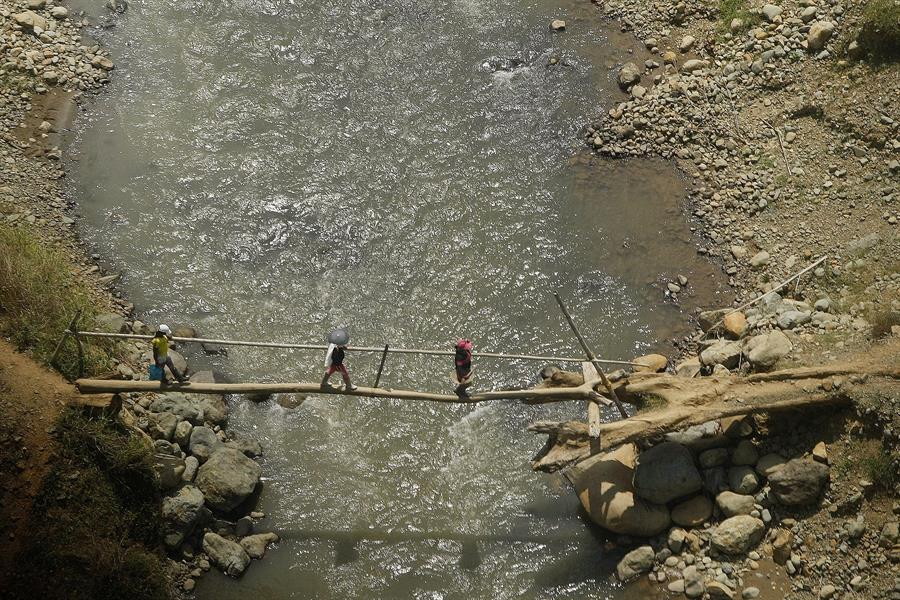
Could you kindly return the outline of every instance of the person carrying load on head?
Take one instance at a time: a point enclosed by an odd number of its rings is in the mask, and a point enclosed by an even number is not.
[[[468,338],[461,338],[456,342],[454,359],[455,369],[455,382],[457,385],[455,392],[460,395],[466,395],[466,389],[472,382],[472,357],[473,343]]]
[[[170,328],[164,324],[160,324],[157,329],[154,336],[151,341],[153,351],[154,363],[160,381],[164,384],[169,383],[165,375],[165,367],[168,367],[171,373],[179,383],[188,383],[188,376],[179,372],[173,363],[171,356],[169,356],[169,343],[172,338],[172,333]]]
[[[348,371],[344,363],[345,353],[349,339],[349,333],[343,328],[333,330],[328,337],[329,346],[326,353],[325,364],[326,370],[321,383],[321,388],[330,387],[329,380],[332,374],[336,372],[340,372],[345,385],[345,390],[353,391],[357,389],[357,386],[351,383]]]

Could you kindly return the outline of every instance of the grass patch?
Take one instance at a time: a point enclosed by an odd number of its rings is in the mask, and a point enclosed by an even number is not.
[[[869,0],[863,13],[857,40],[861,48],[877,60],[890,61],[900,59],[900,0]]]
[[[878,451],[874,451],[864,455],[861,459],[861,464],[863,471],[868,479],[882,488],[886,490],[892,490],[894,486],[898,481],[897,469],[893,465],[893,460],[891,455],[886,449],[882,448]]]
[[[164,600],[168,598],[167,582],[159,539],[159,497],[149,451],[139,440],[111,418],[90,419],[70,409],[62,414],[57,425],[58,456],[36,499],[31,518],[29,538],[18,560],[11,597],[39,597],[100,600],[113,599]]]
[[[30,351],[37,360],[48,362],[61,335],[77,311],[82,310],[81,328],[91,327],[97,312],[87,286],[71,272],[75,267],[63,253],[47,244],[25,227],[14,227],[4,224],[0,228],[0,317],[0,328],[20,350]],[[98,340],[85,345],[85,374],[96,374],[109,369],[114,343],[108,340]],[[77,354],[70,344],[60,356],[58,368],[65,375],[71,378],[77,375]]]
[[[719,28],[721,32],[731,32],[731,23],[733,19],[738,18],[742,20],[744,26],[738,31],[745,31],[759,23],[760,19],[759,15],[749,11],[747,0],[719,0],[718,8],[720,17],[719,20]]]
[[[894,326],[900,326],[900,313],[886,309],[877,311],[869,318],[872,324],[872,338],[879,339],[891,335],[891,328]]]

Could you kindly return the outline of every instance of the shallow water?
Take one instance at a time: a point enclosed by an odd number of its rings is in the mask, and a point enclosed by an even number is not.
[[[210,337],[320,342],[331,325],[348,325],[356,344],[448,348],[458,335],[472,336],[479,350],[579,355],[549,290],[559,288],[598,354],[625,360],[682,331],[685,313],[664,298],[664,282],[682,272],[692,280],[686,303],[708,299],[720,285],[713,268],[696,257],[681,209],[682,185],[669,164],[648,161],[596,162],[581,151],[577,133],[587,119],[620,99],[608,68],[625,57],[630,40],[603,26],[590,3],[515,2],[317,2],[277,0],[208,3],[166,1],[132,5],[116,28],[98,35],[119,52],[115,83],[80,127],[72,170],[86,237],[114,271],[123,271],[122,287],[147,322],[190,323]],[[578,516],[577,501],[559,478],[531,473],[527,461],[544,443],[524,430],[533,419],[583,417],[582,404],[530,407],[505,402],[471,409],[394,401],[313,397],[296,411],[232,399],[231,430],[261,440],[266,451],[260,509],[271,515],[261,527],[281,532],[285,540],[238,583],[213,573],[198,584],[200,598],[354,598],[555,598],[610,597],[619,592],[608,581],[611,560],[601,536]],[[191,357],[235,379],[317,380],[322,369],[320,355],[237,349],[226,358]],[[390,358],[382,382],[395,387],[448,390],[449,360]],[[476,366],[481,388],[529,384],[540,364],[483,361]],[[348,362],[357,382],[371,382],[378,357],[350,354]],[[566,34],[551,34],[547,24],[557,16],[569,21]]]

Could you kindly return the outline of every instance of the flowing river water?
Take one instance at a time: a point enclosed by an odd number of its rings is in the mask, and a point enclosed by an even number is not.
[[[599,355],[627,360],[684,331],[685,312],[664,298],[665,282],[682,272],[691,279],[686,304],[709,299],[720,284],[711,265],[697,258],[682,210],[683,185],[670,164],[648,161],[608,162],[593,160],[581,149],[578,132],[586,120],[620,100],[609,67],[628,59],[633,40],[603,22],[587,1],[410,0],[239,0],[134,2],[114,28],[96,34],[116,51],[115,81],[79,125],[70,166],[86,239],[111,270],[124,273],[120,284],[147,323],[193,324],[207,337],[319,342],[332,325],[348,325],[356,344],[446,348],[461,334],[474,339],[477,351],[580,354],[548,290],[559,288]],[[284,540],[238,582],[212,573],[198,583],[199,598],[612,598],[622,593],[608,581],[616,553],[608,553],[603,536],[579,515],[577,500],[558,477],[532,473],[527,462],[544,442],[524,430],[533,419],[584,418],[582,403],[527,407],[512,402],[466,407],[314,395],[295,411],[231,398],[231,431],[262,441],[265,482],[258,507],[268,515],[258,529],[279,531]],[[226,357],[189,356],[197,366],[209,366],[235,380],[318,380],[323,360],[318,354],[235,349]],[[448,391],[450,359],[389,358],[382,381],[389,386]],[[476,367],[479,388],[530,385],[540,364],[481,360]],[[358,383],[371,383],[378,357],[350,353],[348,363]],[[547,26],[553,17],[567,19],[568,31],[554,35]]]

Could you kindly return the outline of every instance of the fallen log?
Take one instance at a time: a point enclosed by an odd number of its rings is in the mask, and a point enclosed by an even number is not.
[[[528,426],[530,431],[548,435],[547,443],[532,460],[532,469],[549,472],[562,469],[600,451],[604,451],[628,442],[659,437],[669,432],[724,418],[754,413],[850,404],[850,398],[843,390],[843,376],[858,374],[889,386],[900,387],[900,367],[857,364],[845,364],[826,367],[804,367],[742,377],[738,376],[687,378],[664,374],[636,373],[628,377],[617,390],[622,399],[640,405],[662,405],[622,420],[599,425],[600,443],[591,443],[587,423],[574,421],[558,422],[541,421]]]

